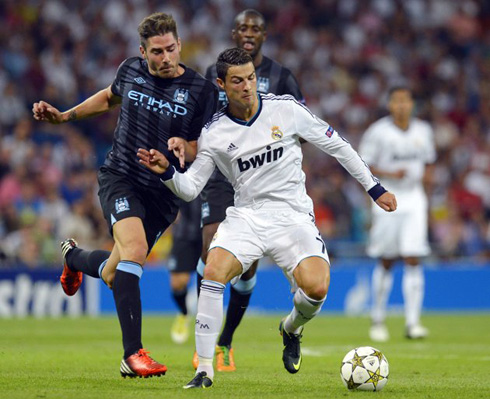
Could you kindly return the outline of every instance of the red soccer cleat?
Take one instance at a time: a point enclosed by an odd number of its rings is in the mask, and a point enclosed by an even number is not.
[[[69,252],[78,246],[77,242],[74,239],[70,238],[60,243],[64,262],[64,266],[62,274],[60,278],[61,285],[65,294],[69,296],[73,296],[78,290],[82,282],[83,278],[83,273],[78,271],[74,271],[69,268],[67,264],[66,257]]]
[[[121,376],[125,378],[128,377],[132,378],[137,377],[142,377],[147,378],[149,377],[165,375],[167,368],[166,366],[157,362],[148,355],[148,351],[144,349],[140,349],[140,350],[127,358],[127,359],[122,359],[120,369]]]

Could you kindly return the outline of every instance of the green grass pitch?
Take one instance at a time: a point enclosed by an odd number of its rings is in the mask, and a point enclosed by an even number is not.
[[[111,317],[69,319],[0,319],[0,399],[52,398],[69,399],[98,398],[133,399],[206,397],[213,398],[363,398],[370,397],[399,398],[490,398],[490,314],[461,315],[431,314],[424,316],[424,322],[430,330],[431,336],[423,341],[409,341],[403,338],[403,317],[392,317],[387,322],[393,339],[385,344],[375,344],[366,336],[370,321],[366,318],[353,318],[328,314],[316,318],[306,327],[303,339],[303,364],[299,373],[291,376],[283,367],[281,358],[282,342],[277,329],[281,316],[246,316],[234,338],[235,356],[238,370],[234,373],[216,373],[214,386],[208,390],[183,390],[182,386],[190,380],[194,373],[190,362],[193,352],[193,339],[181,346],[171,344],[169,332],[172,316],[143,316],[143,342],[155,359],[166,364],[169,369],[165,377],[146,379],[122,379],[119,374],[119,365],[122,354],[121,338],[117,318]],[[347,351],[355,347],[366,345],[377,347],[387,356],[390,366],[390,379],[382,392],[350,392],[345,389],[339,377],[340,362]]]

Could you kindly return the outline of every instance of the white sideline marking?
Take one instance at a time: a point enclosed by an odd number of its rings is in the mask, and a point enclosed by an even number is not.
[[[303,347],[301,350],[302,354],[306,356],[317,357],[327,357],[333,354],[338,354],[338,352],[347,353],[353,347],[349,347],[342,345],[331,345],[333,346],[309,347]],[[438,356],[432,355],[398,352],[395,354],[391,354],[390,358],[426,359],[429,360],[449,360],[468,359],[470,356],[461,356],[453,354],[443,355]],[[472,356],[471,359],[477,361],[490,362],[490,356]]]

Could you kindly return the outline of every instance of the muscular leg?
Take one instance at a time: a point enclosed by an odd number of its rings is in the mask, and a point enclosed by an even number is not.
[[[234,277],[240,274],[242,270],[242,266],[234,256],[229,252],[221,248],[213,248],[209,253],[200,292],[195,326],[196,344],[196,348],[199,359],[199,364],[196,372],[205,371],[210,378],[214,377],[213,362],[216,342],[223,320],[223,296],[225,285]]]
[[[256,277],[255,277],[258,264],[257,260],[246,273],[241,278],[236,287],[231,286],[230,299],[226,316],[224,327],[218,342],[218,346],[231,346],[234,333],[241,321],[246,311],[255,285]],[[204,226],[202,230],[203,236],[203,244],[202,259],[205,263],[208,255],[208,249],[215,234],[219,226],[219,223],[212,223]],[[198,291],[200,288],[200,281],[202,278],[198,272]]]
[[[204,270],[203,266],[207,263],[208,250],[212,240],[219,226],[219,223],[212,223],[203,226],[202,231],[202,248],[201,259],[200,263],[197,268],[197,290],[198,296],[200,293],[201,283],[203,278]]]
[[[66,261],[69,268],[73,271],[79,271],[92,277],[96,278],[100,278],[99,271],[100,266],[111,256],[111,252],[103,250],[97,250],[89,251],[76,247],[67,253],[66,257]]]
[[[234,333],[241,321],[247,309],[256,281],[256,272],[258,264],[257,260],[247,272],[243,274],[235,286],[231,286],[230,294],[230,298],[226,315],[225,324],[222,332],[218,341],[218,345],[231,347],[233,337]]]
[[[298,334],[302,331],[302,326],[319,313],[326,298],[330,282],[330,265],[323,258],[317,257],[309,257],[300,262],[293,273],[296,282],[299,287],[294,296],[294,308],[284,321],[284,330],[289,333]]]
[[[301,335],[304,325],[320,312],[322,306],[326,298],[330,281],[330,267],[327,261],[317,256],[313,256],[302,260],[293,272],[294,278],[298,286],[293,298],[294,306],[290,314],[280,323],[279,327],[283,342],[283,349],[282,360],[287,371],[294,374],[299,371],[301,365],[302,359],[300,344]]]
[[[122,332],[123,345],[124,349],[124,358],[127,358],[142,348],[141,337],[141,304],[139,282],[143,269],[142,267],[145,262],[148,250],[145,231],[141,219],[135,217],[132,217],[116,222],[113,227],[113,233],[120,259],[116,267],[115,273],[112,286],[114,298]]]

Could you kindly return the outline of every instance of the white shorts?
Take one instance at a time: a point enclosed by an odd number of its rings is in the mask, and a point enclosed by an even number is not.
[[[394,259],[400,257],[422,257],[430,254],[430,249],[428,241],[428,212],[426,207],[416,207],[419,209],[405,210],[401,212],[396,211],[392,213],[382,212],[384,213],[374,212],[367,248],[367,253],[370,257],[377,258]]]
[[[265,209],[254,210],[250,208],[242,208],[228,207],[226,219],[221,223],[211,244],[209,250],[216,247],[221,247],[232,253],[242,265],[242,273],[246,272],[255,261],[269,255],[281,269],[290,282],[294,291],[297,287],[292,272],[303,259],[314,256],[322,258],[329,263],[329,259],[326,247],[316,226],[311,216],[305,213],[301,213],[290,209],[277,210]]]

